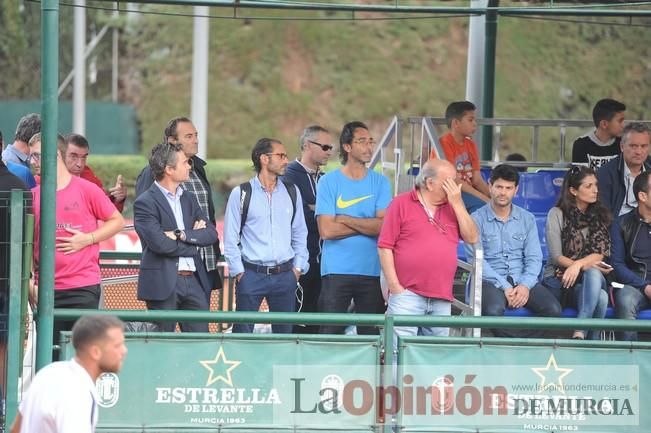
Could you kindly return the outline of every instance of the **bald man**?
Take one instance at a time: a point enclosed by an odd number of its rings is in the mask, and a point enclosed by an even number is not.
[[[461,196],[461,186],[455,182],[456,171],[453,165],[445,160],[430,160],[421,168],[414,189],[396,196],[387,209],[378,242],[378,249],[381,265],[389,287],[388,313],[395,315],[450,315],[453,298],[453,281],[457,266],[457,249],[460,238],[471,244],[479,240],[478,228],[464,206]],[[398,336],[433,335],[446,337],[449,333],[449,328],[406,326],[396,326],[395,331]],[[432,266],[432,260],[436,260],[437,266]]]

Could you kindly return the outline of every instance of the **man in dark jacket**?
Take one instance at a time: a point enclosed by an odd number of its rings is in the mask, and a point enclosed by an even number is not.
[[[0,157],[0,276],[0,317],[0,358],[4,361],[0,363],[0,375],[3,379],[0,382],[0,398],[6,395],[5,382],[4,378],[6,373],[4,359],[6,355],[7,333],[7,322],[9,293],[8,278],[10,265],[9,242],[11,230],[10,217],[10,203],[11,191],[15,189],[23,190],[25,201],[31,198],[27,187],[22,180],[10,172]]]
[[[626,125],[623,132],[621,143],[621,154],[600,168],[597,172],[600,200],[610,208],[615,216],[626,214],[634,209],[637,205],[637,199],[634,194],[632,186],[635,179],[640,173],[651,169],[651,158],[649,154],[649,147],[651,140],[651,130],[644,123],[634,122]]]
[[[182,182],[181,187],[185,190],[193,193],[201,209],[207,216],[212,224],[216,225],[214,206],[211,187],[208,181],[205,169],[206,162],[197,156],[198,150],[198,133],[191,120],[185,117],[175,117],[169,121],[164,131],[164,143],[177,143],[182,145],[184,153],[188,156],[191,167],[189,180]],[[217,266],[221,253],[218,239],[214,244],[200,249],[201,257],[206,267],[210,284],[212,289],[218,289],[222,287],[222,281]],[[136,180],[136,198],[148,189],[154,182],[150,166],[145,166]]]
[[[187,182],[190,175],[189,159],[180,144],[161,143],[153,148],[149,163],[156,180],[134,203],[134,225],[143,245],[143,250],[138,281],[138,299],[146,301],[148,310],[209,310],[211,286],[201,255],[201,247],[212,245],[217,239],[216,229],[206,218],[193,194],[180,187],[181,182]],[[208,323],[181,322],[181,331],[200,332],[208,332]],[[159,322],[160,329],[167,332],[174,332],[176,323],[171,321]]]
[[[332,137],[326,129],[316,124],[305,128],[299,139],[301,154],[300,158],[288,164],[284,178],[293,183],[299,188],[303,203],[303,207],[306,224],[308,231],[307,245],[309,253],[309,271],[300,278],[299,282],[303,290],[303,301],[301,311],[308,312],[317,312],[317,303],[321,289],[320,262],[321,251],[319,233],[314,213],[315,209],[317,184],[322,174],[320,170],[322,166],[326,165],[333,151]],[[294,333],[318,333],[318,326],[295,326]]]
[[[615,312],[617,318],[628,319],[636,319],[638,312],[643,309],[651,308],[651,211],[650,172],[646,171],[637,176],[633,184],[633,189],[638,202],[637,208],[617,219],[611,228],[612,246],[612,263],[618,282],[624,284],[623,288],[618,289],[615,295]],[[621,338],[628,341],[638,339],[635,332],[626,331],[621,333]]]

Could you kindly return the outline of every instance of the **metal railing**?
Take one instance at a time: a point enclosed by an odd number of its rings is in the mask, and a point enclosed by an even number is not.
[[[425,116],[410,116],[403,119],[394,115],[383,137],[379,142],[370,165],[373,169],[378,163],[386,175],[385,170],[392,170],[395,177],[396,192],[404,190],[404,187],[410,187],[409,183],[400,177],[406,174],[410,177],[410,169],[421,166],[427,159],[432,149],[439,155],[443,154],[439,144],[439,133],[447,128],[445,118]],[[493,158],[489,161],[482,161],[482,165],[491,166],[499,162],[504,129],[523,127],[531,129],[529,145],[530,149],[531,161],[510,163],[515,166],[564,168],[570,165],[565,156],[568,148],[568,129],[572,128],[578,131],[573,137],[578,137],[581,131],[586,132],[594,128],[593,120],[539,119],[491,118],[493,119],[477,119],[478,126],[492,126],[493,150]],[[550,161],[539,161],[539,150],[544,143],[541,140],[541,130],[550,129],[557,129],[558,151],[556,160]],[[390,148],[396,156],[393,160],[388,159]],[[651,126],[651,121],[636,121],[641,122]]]

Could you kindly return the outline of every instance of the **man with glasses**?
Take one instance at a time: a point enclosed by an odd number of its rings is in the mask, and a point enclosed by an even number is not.
[[[299,139],[301,156],[288,164],[284,178],[297,186],[301,194],[305,219],[308,232],[307,241],[307,246],[309,254],[309,271],[300,277],[299,283],[303,290],[303,297],[300,311],[309,312],[317,312],[317,303],[321,288],[320,262],[321,256],[320,238],[314,213],[316,201],[317,184],[323,174],[320,168],[327,164],[333,150],[332,137],[326,129],[316,124],[305,128]],[[294,333],[318,333],[318,326],[310,325],[306,326],[294,326]]]
[[[387,178],[367,168],[373,154],[375,143],[365,123],[354,121],[345,125],[340,136],[340,156],[343,166],[323,176],[318,186],[316,211],[319,233],[324,241],[321,264],[322,288],[318,303],[320,312],[345,313],[353,300],[358,313],[384,313],[385,306],[380,287],[380,266],[377,250],[377,241],[386,208],[391,200],[391,189]],[[343,326],[322,325],[319,333],[343,333]],[[358,334],[375,334],[378,330],[371,327],[358,327]]]
[[[247,192],[244,184],[233,189],[229,197],[225,214],[224,237],[224,250],[230,273],[236,283],[236,311],[258,311],[264,297],[271,312],[292,312],[296,310],[296,290],[299,277],[309,270],[308,252],[306,244],[307,232],[300,192],[296,185],[278,180],[285,172],[288,162],[286,150],[280,141],[269,138],[261,138],[254,146],[251,157],[257,175],[248,182],[250,186]],[[285,324],[272,324],[273,333],[290,333],[293,325]],[[234,324],[233,332],[253,332],[253,324]],[[244,211],[243,204],[246,198],[243,193],[250,193],[248,209]],[[296,193],[295,203],[288,188],[294,188]]]
[[[621,154],[604,165],[597,172],[599,187],[599,195],[601,202],[611,209],[615,216],[626,214],[637,207],[637,199],[633,190],[633,182],[640,173],[651,169],[651,158],[649,154],[649,148],[651,141],[651,131],[646,124],[639,122],[632,122],[625,126],[622,134],[621,147]]]
[[[387,209],[378,242],[378,252],[383,271],[388,283],[389,295],[387,313],[394,315],[450,315],[453,298],[453,283],[457,265],[457,249],[460,237],[467,243],[472,244],[478,241],[479,233],[476,225],[464,206],[461,196],[461,186],[455,182],[456,168],[446,160],[433,159],[424,164],[418,175],[415,188],[395,197]],[[448,336],[449,328],[395,326],[397,336],[435,335]],[[434,257],[437,265],[432,267]]]
[[[481,243],[484,250],[482,296],[482,316],[502,316],[506,308],[514,309],[525,307],[537,316],[554,317],[561,316],[561,305],[553,294],[539,282],[539,275],[542,267],[543,259],[535,218],[531,213],[513,204],[512,200],[517,191],[519,174],[515,168],[505,163],[495,167],[492,171],[489,183],[490,202],[476,211],[472,215],[481,233]],[[494,329],[493,334],[498,337],[539,337],[543,335],[541,331],[518,329]],[[472,245],[466,245],[468,258],[474,255]]]
[[[86,138],[80,134],[70,133],[65,138],[64,163],[71,174],[78,176],[96,185],[104,190],[103,182],[98,178],[87,164],[87,160],[89,153],[89,144]],[[127,189],[122,178],[122,175],[118,174],[115,185],[107,191],[107,196],[120,212],[122,212],[127,195]]]
[[[59,135],[57,139],[56,213],[55,217],[56,231],[54,286],[54,308],[65,308],[97,309],[99,305],[101,276],[99,264],[99,243],[110,238],[124,228],[124,219],[102,190],[92,183],[72,174],[67,170],[64,160],[66,146],[64,138]],[[41,214],[40,203],[41,185],[33,189],[33,206],[35,219],[34,238],[34,267],[37,272],[40,264],[39,253]],[[54,339],[58,341],[60,331],[71,330],[73,320],[55,320],[54,325]],[[38,287],[34,286],[30,294],[31,303],[37,302]]]
[[[163,142],[167,143],[180,144],[189,160],[191,169],[189,179],[181,183],[181,187],[185,190],[193,193],[199,205],[212,224],[216,226],[215,211],[212,190],[205,171],[206,162],[198,156],[198,132],[190,119],[186,117],[173,117],[164,129]],[[200,249],[201,256],[207,269],[211,287],[216,290],[222,288],[222,282],[218,267],[218,261],[221,255],[219,238],[215,243]],[[150,166],[146,165],[136,179],[136,198],[150,187],[154,181]]]

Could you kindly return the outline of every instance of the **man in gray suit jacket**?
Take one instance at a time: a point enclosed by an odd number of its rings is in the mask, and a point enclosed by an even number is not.
[[[218,239],[216,228],[202,211],[192,193],[181,189],[180,184],[188,179],[191,167],[181,145],[172,143],[162,143],[152,149],[149,165],[155,181],[134,203],[134,224],[141,241],[143,249],[138,282],[138,299],[146,301],[149,310],[209,310],[211,286],[204,263],[201,259],[199,248],[214,244]],[[180,322],[182,331],[201,332],[208,332],[208,323]],[[158,323],[162,331],[175,331],[175,320]]]

